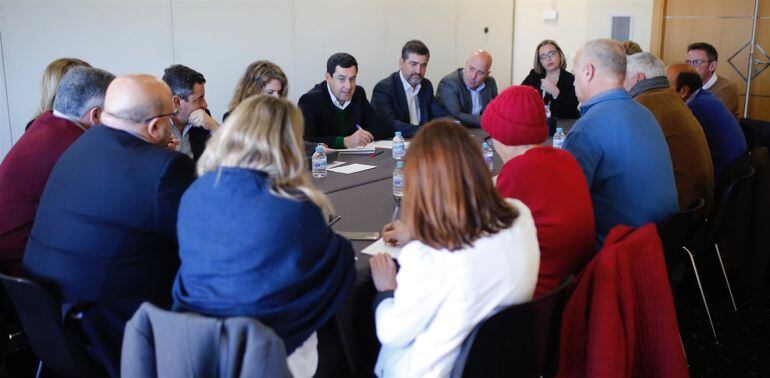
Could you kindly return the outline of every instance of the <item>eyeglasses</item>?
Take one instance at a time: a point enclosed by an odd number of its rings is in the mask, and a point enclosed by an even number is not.
[[[548,52],[543,54],[539,54],[539,59],[541,60],[545,60],[549,58],[554,58],[558,53],[558,51],[554,50],[552,50]]]
[[[179,110],[175,110],[174,112],[170,113],[156,115],[148,118],[143,121],[137,121],[137,120],[115,114],[104,110],[103,113],[107,114],[113,117],[121,119],[128,121],[135,122],[148,123],[154,119],[169,116],[176,116],[179,112]]]
[[[694,67],[699,67],[704,63],[709,63],[713,61],[711,60],[707,60],[698,59],[694,60],[686,60],[685,62],[689,65],[693,66]]]

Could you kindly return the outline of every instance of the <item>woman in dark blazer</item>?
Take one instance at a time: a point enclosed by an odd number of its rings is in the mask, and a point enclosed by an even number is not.
[[[319,366],[317,331],[330,321],[349,293],[355,278],[354,253],[350,242],[337,234],[327,225],[326,216],[331,210],[330,201],[310,181],[302,146],[303,124],[301,111],[286,99],[258,95],[243,100],[209,141],[197,167],[199,177],[184,194],[180,204],[177,225],[181,266],[173,288],[174,310],[195,312],[213,317],[254,317],[274,330],[284,341],[292,374],[296,377],[311,377]]]
[[[575,93],[574,82],[574,76],[566,70],[566,57],[556,42],[552,40],[544,40],[536,47],[533,68],[522,83],[541,91],[545,104],[549,105],[552,117],[559,118],[579,118],[578,101]]]

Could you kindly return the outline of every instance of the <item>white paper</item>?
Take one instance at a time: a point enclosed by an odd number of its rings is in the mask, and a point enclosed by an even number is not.
[[[330,169],[341,165],[346,164],[346,162],[340,161],[333,161],[327,165],[327,169]]]
[[[392,140],[378,140],[367,145],[368,148],[368,146],[372,146],[377,148],[392,149]],[[405,148],[408,148],[410,142],[406,141],[405,144]]]
[[[364,146],[344,149],[339,149],[335,151],[337,151],[341,154],[370,154],[375,152],[375,148],[372,143],[369,144]]]
[[[398,259],[401,251],[401,247],[392,247],[385,244],[383,239],[381,238],[376,241],[362,250],[362,253],[373,255],[380,253],[388,253],[393,259]]]
[[[332,168],[326,168],[330,171],[338,173],[349,174],[355,173],[363,171],[374,168],[377,166],[354,163],[348,165],[340,166]]]

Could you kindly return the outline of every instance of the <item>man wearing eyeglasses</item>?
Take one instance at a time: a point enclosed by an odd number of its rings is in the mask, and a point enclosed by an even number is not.
[[[205,144],[212,132],[218,129],[219,125],[210,115],[205,97],[205,77],[200,73],[183,65],[172,65],[164,70],[163,81],[171,88],[174,107],[177,113],[171,118],[172,126],[171,130],[176,150],[197,161],[205,148]]]
[[[122,337],[125,324],[142,302],[148,301],[165,308],[170,307],[172,283],[179,265],[176,224],[179,199],[194,179],[194,164],[189,157],[165,147],[170,139],[170,119],[175,112],[170,89],[164,82],[150,75],[129,75],[116,78],[108,87],[100,120],[103,126],[91,128],[65,151],[52,171],[41,200],[25,253],[23,266],[33,279],[47,283],[57,293],[62,303],[64,318],[80,318],[78,334],[82,334],[93,358],[112,376],[118,376]]]
[[[498,93],[495,79],[489,75],[492,62],[492,58],[489,52],[482,50],[476,50],[467,60],[464,68],[460,68],[442,78],[438,86],[436,99],[451,116],[467,127],[480,128],[481,114],[489,102],[496,97]]]
[[[697,42],[689,45],[687,49],[687,56],[686,63],[692,66],[699,74],[703,83],[703,89],[707,90],[719,98],[728,108],[736,118],[740,118],[737,85],[723,77],[719,77],[716,73],[718,62],[718,52],[712,45],[704,42]]]

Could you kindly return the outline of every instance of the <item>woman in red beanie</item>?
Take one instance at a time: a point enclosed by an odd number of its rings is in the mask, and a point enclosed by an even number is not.
[[[481,125],[493,140],[493,146],[505,163],[495,184],[502,197],[518,199],[531,209],[536,226],[541,258],[535,297],[545,294],[557,287],[565,277],[578,272],[594,256],[594,216],[588,187],[584,176],[577,162],[569,152],[541,145],[547,138],[547,128],[542,98],[536,90],[527,86],[511,86],[490,103],[482,116]]]

